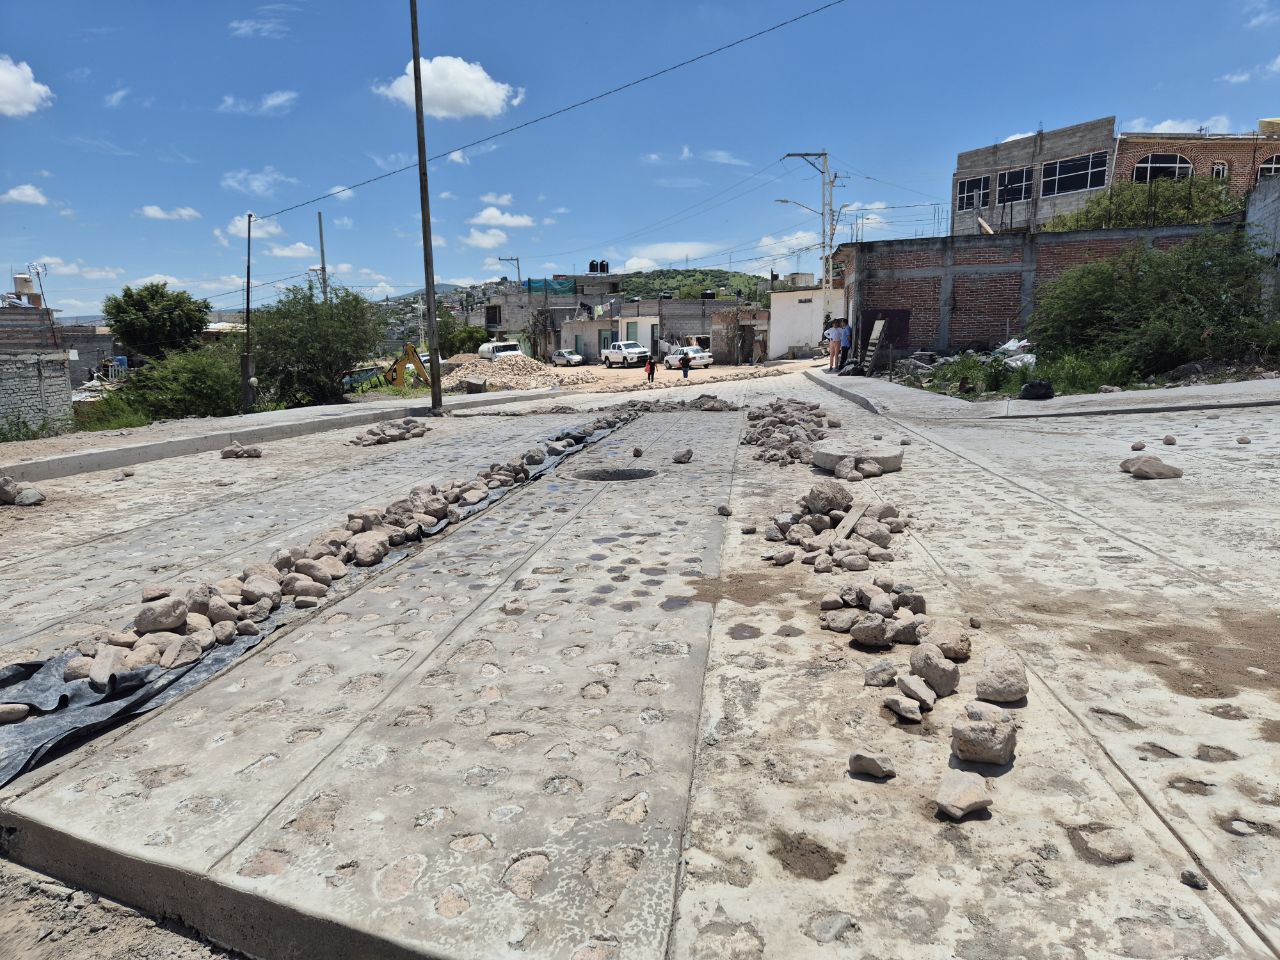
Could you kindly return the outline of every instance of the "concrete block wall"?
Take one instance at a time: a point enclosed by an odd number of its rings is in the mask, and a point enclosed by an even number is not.
[[[69,362],[66,353],[49,353],[38,351],[0,352],[0,423],[19,418],[33,428],[47,422],[60,423],[70,420],[72,412]]]
[[[853,280],[847,289],[849,317],[856,322],[865,312],[875,310],[910,310],[908,341],[910,348],[946,351],[992,346],[1022,332],[1034,309],[1038,287],[1077,265],[1118,257],[1136,243],[1166,249],[1213,229],[1199,226],[1166,227],[1012,235],[953,236],[840,245],[833,258]]]

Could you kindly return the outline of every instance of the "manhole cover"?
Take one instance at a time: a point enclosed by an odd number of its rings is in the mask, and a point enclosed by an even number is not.
[[[651,469],[635,468],[595,468],[582,470],[573,474],[574,478],[579,480],[605,482],[612,481],[632,481],[656,476],[656,471]]]

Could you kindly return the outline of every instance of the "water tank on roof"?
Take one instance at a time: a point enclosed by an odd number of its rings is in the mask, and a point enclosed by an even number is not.
[[[589,262],[588,273],[594,274],[599,272],[599,261],[593,260]]]
[[[608,261],[603,260],[599,262],[599,272],[603,274],[609,274],[609,266]]]
[[[16,274],[14,277],[14,288],[15,292],[21,295],[28,295],[34,293],[36,288],[30,275],[26,274]]]

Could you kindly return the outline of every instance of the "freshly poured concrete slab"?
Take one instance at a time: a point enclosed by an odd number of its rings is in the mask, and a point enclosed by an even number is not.
[[[662,957],[674,895],[710,618],[709,605],[689,602],[683,578],[715,572],[723,520],[707,505],[728,494],[741,419],[736,413],[689,417],[651,415],[569,462],[563,476],[527,488],[330,608],[313,624],[288,633],[204,688],[147,718],[114,742],[43,779],[39,770],[11,786],[3,815],[11,858],[186,923],[225,943],[263,956]],[[633,444],[652,451],[637,463],[657,471],[651,479],[604,484],[571,479],[589,466],[635,466]],[[692,445],[699,452],[692,465],[672,465],[667,449]]]
[[[211,453],[166,463],[164,476],[145,480],[145,493],[112,483],[108,492],[123,499],[122,512],[134,525],[108,531],[84,522],[74,533],[80,538],[62,546],[28,539],[26,554],[0,566],[0,659],[27,659],[59,649],[107,625],[114,628],[125,623],[138,605],[140,585],[149,582],[189,584],[236,574],[247,565],[263,561],[280,544],[307,543],[314,534],[344,522],[347,512],[368,505],[382,507],[418,484],[468,478],[497,459],[512,457],[580,416],[440,422],[425,438],[380,447],[377,462],[370,462],[371,452],[361,450],[343,465],[290,469],[287,451],[268,446],[267,457],[257,461],[220,461]],[[176,515],[165,499],[165,491],[175,485],[202,490],[175,494],[188,500]],[[210,488],[207,480],[221,472],[245,481],[232,488]],[[267,471],[284,473],[284,479],[253,481]],[[344,431],[327,441],[345,443],[350,434]]]

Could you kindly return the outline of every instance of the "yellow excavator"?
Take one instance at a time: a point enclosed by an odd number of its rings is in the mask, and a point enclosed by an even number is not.
[[[384,372],[383,377],[391,387],[406,388],[413,385],[410,374],[410,367],[424,386],[430,384],[429,366],[412,343],[405,343],[402,355]]]

